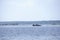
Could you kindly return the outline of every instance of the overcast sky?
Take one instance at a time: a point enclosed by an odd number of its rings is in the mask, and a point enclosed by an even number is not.
[[[60,20],[60,0],[0,0],[0,21],[36,21],[49,20]]]

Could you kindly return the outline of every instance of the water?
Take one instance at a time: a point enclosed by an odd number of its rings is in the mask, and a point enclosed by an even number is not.
[[[20,23],[19,25],[0,25],[0,40],[60,40],[60,25],[52,25],[50,24],[50,25],[46,25],[46,24],[41,26],[32,26],[32,24],[34,24],[34,23],[29,23],[29,24],[27,24],[28,22],[27,23]],[[4,23],[4,24],[6,24]],[[38,22],[37,22],[38,23]],[[9,24],[9,23],[8,23]],[[11,23],[10,24],[11,24]],[[36,24],[36,23],[35,24]]]

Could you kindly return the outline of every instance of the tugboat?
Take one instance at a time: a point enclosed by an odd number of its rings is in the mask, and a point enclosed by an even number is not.
[[[34,26],[40,26],[42,25],[36,24],[31,25]]]

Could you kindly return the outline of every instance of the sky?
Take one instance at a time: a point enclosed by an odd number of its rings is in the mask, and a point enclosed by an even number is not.
[[[49,20],[60,20],[60,0],[0,0],[0,21],[36,21]]]

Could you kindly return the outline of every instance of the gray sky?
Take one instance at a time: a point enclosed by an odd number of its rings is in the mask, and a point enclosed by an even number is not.
[[[60,20],[60,0],[0,0],[0,21],[36,21],[49,20]]]

